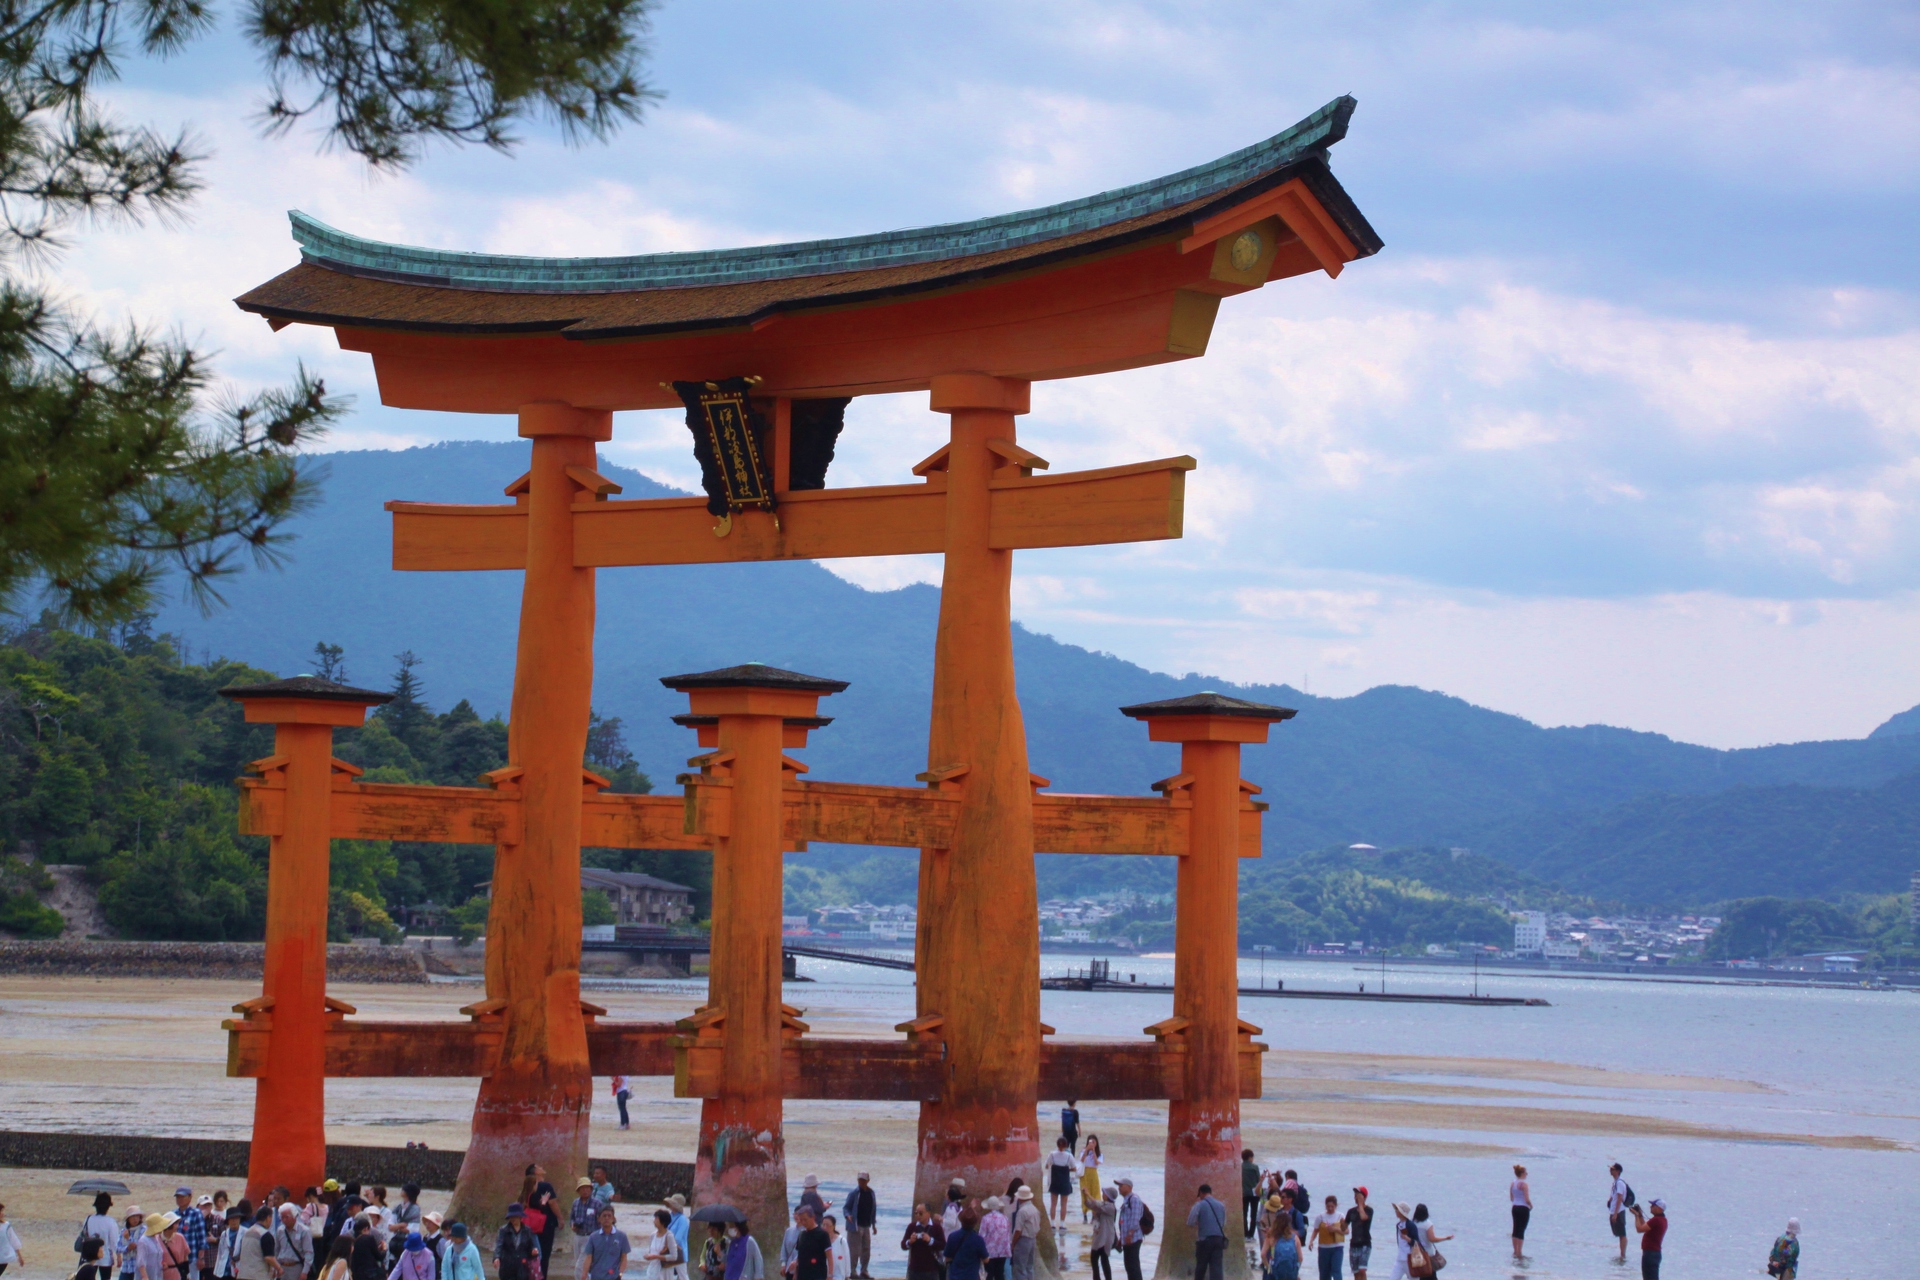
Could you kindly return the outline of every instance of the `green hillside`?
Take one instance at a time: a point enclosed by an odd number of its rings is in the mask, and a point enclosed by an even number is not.
[[[1598,811],[1656,792],[1695,796],[1743,786],[1872,787],[1920,767],[1920,734],[1721,751],[1607,726],[1548,729],[1441,694],[1387,685],[1346,699],[1313,698],[1287,686],[1235,686],[1198,675],[1171,676],[1020,629],[1014,643],[1033,766],[1062,790],[1143,793],[1149,781],[1177,772],[1177,747],[1148,743],[1140,725],[1117,714],[1118,705],[1216,688],[1301,709],[1300,715],[1246,755],[1246,776],[1266,789],[1268,851],[1277,855],[1360,841],[1381,845],[1470,844],[1498,824],[1547,812]],[[937,590],[927,586],[868,593],[811,562],[609,570],[600,573],[595,705],[621,720],[641,771],[671,777],[694,750],[690,735],[667,720],[682,702],[657,684],[660,675],[754,659],[854,682],[822,707],[837,720],[804,753],[817,778],[906,783],[924,766]],[[227,589],[231,606],[205,619],[186,607],[163,613],[158,626],[186,637],[195,651],[286,673],[306,669],[317,640],[342,645],[351,677],[383,680],[398,652],[414,651],[425,698],[441,708],[466,700],[484,717],[504,712],[509,694],[520,579],[512,572],[397,574],[392,569],[385,499],[491,502],[525,466],[526,445],[473,443],[328,455],[324,502],[296,523],[292,563],[285,572],[246,575]],[[1043,872],[1057,889],[1115,883],[1165,884],[1165,869],[1052,858]],[[605,465],[634,498],[670,492],[639,474]],[[869,850],[809,854],[805,865],[844,868],[872,856]]]
[[[1652,794],[1591,814],[1543,813],[1496,825],[1476,837],[1473,846],[1571,891],[1658,905],[1700,904],[1743,897],[1831,898],[1846,893],[1872,894],[1905,891],[1912,871],[1920,870],[1920,772],[1911,772],[1874,787],[1744,786],[1705,796]]]

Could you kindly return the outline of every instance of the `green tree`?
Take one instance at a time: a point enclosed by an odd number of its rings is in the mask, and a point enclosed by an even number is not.
[[[1858,935],[1859,923],[1852,915],[1834,904],[1815,900],[1761,897],[1731,901],[1720,909],[1721,922],[1706,942],[1704,953],[1708,959],[1744,959],[1801,954],[1827,947],[1844,946]]]
[[[23,275],[27,259],[59,249],[64,231],[86,219],[132,219],[181,213],[199,189],[198,157],[183,137],[116,120],[97,99],[128,51],[166,57],[213,26],[206,0],[0,0],[0,607],[14,607],[38,588],[68,617],[102,626],[146,610],[165,574],[175,571],[205,608],[217,600],[216,584],[249,557],[268,564],[284,551],[284,522],[311,499],[313,475],[294,455],[340,416],[346,406],[301,369],[289,385],[244,400],[216,395],[206,358],[186,344],[131,326],[113,333],[94,326]],[[325,121],[328,138],[377,166],[403,166],[435,139],[510,148],[516,122],[545,116],[573,140],[603,137],[640,113],[652,94],[639,77],[651,0],[354,0],[245,0],[240,24],[268,66],[271,128],[284,129],[310,114]]]
[[[221,941],[258,939],[264,931],[266,892],[265,859],[241,850],[235,839],[235,799],[232,793],[205,787],[183,787],[181,826],[140,850],[116,854],[104,869],[99,904],[110,923],[121,933],[134,938]]]
[[[582,920],[584,926],[595,926],[616,924],[618,917],[607,893],[594,889],[581,890]]]
[[[342,646],[318,641],[314,647],[315,668],[314,672],[319,678],[338,683],[346,683],[348,679],[344,658],[344,650]]]

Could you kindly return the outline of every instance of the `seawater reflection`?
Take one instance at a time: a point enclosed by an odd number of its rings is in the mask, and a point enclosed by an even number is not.
[[[1803,1278],[1903,1271],[1920,1205],[1920,993],[1565,979],[1481,972],[1481,992],[1545,998],[1552,1006],[1485,1008],[1242,997],[1240,1010],[1273,1049],[1264,1101],[1248,1105],[1248,1139],[1265,1163],[1297,1168],[1316,1198],[1367,1184],[1384,1217],[1392,1200],[1427,1203],[1441,1231],[1453,1233],[1446,1278],[1525,1275],[1540,1280],[1594,1280],[1622,1276],[1604,1217],[1607,1162],[1621,1160],[1640,1199],[1667,1198],[1672,1219],[1663,1273],[1669,1280],[1763,1275],[1767,1248],[1790,1215],[1803,1221]],[[800,971],[816,981],[788,987],[788,1000],[825,1013],[841,1009],[891,1023],[912,1016],[911,974],[805,959]],[[1064,1036],[1133,1036],[1171,1011],[1168,994],[1045,992],[1041,1016]],[[1287,1050],[1375,1057],[1331,1125],[1316,1095],[1289,1100]],[[1380,967],[1366,964],[1243,960],[1242,985],[1280,980],[1295,988],[1379,990]],[[1514,1161],[1528,1165],[1535,1204],[1524,1269],[1511,1266],[1506,1190]],[[1465,992],[1475,980],[1469,972],[1389,967],[1391,991]],[[897,1196],[887,1198],[874,1252],[876,1276],[904,1274],[897,1245],[907,1215]],[[1516,1106],[1601,1115],[1600,1124],[1516,1120],[1512,1129],[1489,1128],[1464,1108],[1498,1107],[1503,1118]],[[1576,1083],[1486,1069],[1486,1061],[1564,1064],[1621,1073],[1618,1083],[1585,1075]],[[1158,1120],[1151,1104],[1083,1103],[1089,1127]],[[1171,958],[1116,959],[1114,968],[1146,982],[1171,982]],[[1131,1170],[1158,1214],[1184,1216],[1185,1206],[1161,1206],[1158,1169],[1142,1163]],[[1726,1131],[1735,1137],[1649,1135],[1635,1122],[1676,1122]],[[1405,1100],[1432,1102],[1434,1086],[1497,1091],[1504,1096],[1453,1095],[1407,1122]],[[1401,1140],[1471,1146],[1476,1154],[1379,1153]],[[1085,1238],[1075,1215],[1063,1242],[1070,1271],[1086,1274]],[[1895,1149],[1816,1145],[1792,1138],[1875,1138]],[[820,1172],[835,1203],[851,1188],[851,1169]],[[1061,973],[1085,958],[1048,955],[1042,972]],[[1391,1280],[1391,1251],[1378,1245],[1373,1275]],[[1049,1135],[1057,1101],[1043,1100],[1043,1133]],[[1395,1060],[1467,1059],[1457,1065]],[[1369,1124],[1370,1108],[1394,1118]],[[1638,1274],[1635,1244],[1625,1274]]]

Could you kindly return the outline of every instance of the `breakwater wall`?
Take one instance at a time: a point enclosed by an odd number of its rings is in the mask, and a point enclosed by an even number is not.
[[[30,941],[0,941],[0,974],[62,976],[236,979],[258,980],[262,977],[264,948],[260,943],[216,942],[203,943],[70,940]],[[335,945],[328,947],[328,978],[335,983],[427,983],[429,979],[418,952],[412,948]]]
[[[80,1173],[155,1174],[194,1178],[224,1178],[245,1182],[250,1145],[245,1141],[110,1134],[0,1131],[0,1168],[70,1169]],[[464,1156],[464,1151],[328,1145],[327,1176],[341,1180],[395,1186],[412,1181],[427,1189],[452,1190]],[[593,1165],[605,1168],[621,1199],[629,1203],[657,1203],[675,1191],[691,1196],[694,1173],[693,1163],[607,1159],[595,1159]]]

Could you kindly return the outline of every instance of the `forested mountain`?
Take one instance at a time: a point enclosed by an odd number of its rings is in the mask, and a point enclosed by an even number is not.
[[[139,938],[230,940],[259,938],[265,920],[266,840],[236,835],[236,780],[249,762],[272,753],[272,726],[245,724],[241,708],[217,690],[280,675],[222,659],[206,664],[184,661],[170,637],[152,635],[143,621],[108,636],[81,636],[44,623],[15,629],[0,646],[0,846],[10,857],[0,858],[0,929],[23,936],[53,936],[63,922],[36,900],[49,887],[44,864],[76,864],[85,868],[108,921],[120,935]],[[330,930],[337,938],[392,932],[395,917],[436,904],[431,923],[477,931],[487,908],[476,887],[492,876],[492,846],[337,840],[332,849]],[[397,695],[361,728],[335,730],[335,754],[364,768],[368,781],[473,786],[479,774],[506,764],[507,726],[498,717],[483,719],[464,699],[439,715],[423,699],[407,653],[389,678],[369,681]],[[696,888],[696,908],[705,910],[710,875],[703,856],[668,852],[591,850],[583,856],[590,864],[665,874]],[[584,760],[622,792],[651,788],[624,745],[619,718],[594,716]]]
[[[1740,787],[1708,795],[1650,794],[1597,813],[1542,813],[1501,823],[1474,837],[1474,847],[1576,892],[1640,903],[1677,905],[1765,895],[1805,898],[1902,890],[1920,865],[1920,771],[1868,789],[1804,786]]]
[[[1547,729],[1440,694],[1388,685],[1346,699],[1313,698],[1285,685],[1237,687],[1200,676],[1173,677],[1021,630],[1015,648],[1034,767],[1062,789],[1137,792],[1174,770],[1177,748],[1148,743],[1140,726],[1116,713],[1118,705],[1215,687],[1301,709],[1300,717],[1276,730],[1273,746],[1248,751],[1248,777],[1267,788],[1270,848],[1286,852],[1360,839],[1381,845],[1461,840],[1500,820],[1545,810],[1601,809],[1652,792],[1703,794],[1743,785],[1874,786],[1920,766],[1920,734],[1721,751],[1607,726]],[[822,707],[837,719],[806,751],[816,777],[902,783],[923,767],[937,591],[927,586],[868,593],[811,562],[603,570],[600,578],[595,705],[621,720],[642,770],[669,777],[694,749],[690,735],[667,720],[682,701],[658,685],[659,675],[757,660],[854,682]],[[185,636],[197,650],[284,672],[309,669],[316,641],[342,645],[350,677],[383,679],[398,652],[415,652],[424,696],[441,707],[466,699],[484,716],[504,712],[510,691],[520,575],[508,572],[398,574],[391,569],[386,499],[489,502],[527,465],[524,444],[463,443],[400,451],[331,454],[325,502],[297,523],[292,562],[284,572],[249,573],[226,588],[230,606],[205,619],[183,606],[161,615],[157,628]],[[604,466],[636,498],[669,492],[633,471]]]

